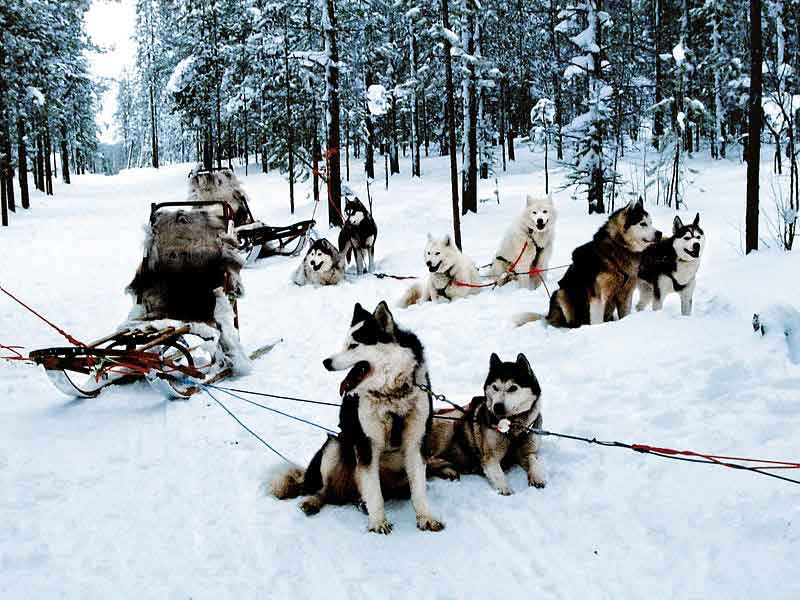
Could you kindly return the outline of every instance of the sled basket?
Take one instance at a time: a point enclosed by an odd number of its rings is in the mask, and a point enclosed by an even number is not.
[[[270,226],[257,222],[237,227],[236,232],[242,252],[246,255],[246,263],[250,264],[258,259],[273,256],[297,256],[303,249],[308,239],[314,237],[313,227],[317,223],[313,220],[305,220],[286,226]]]

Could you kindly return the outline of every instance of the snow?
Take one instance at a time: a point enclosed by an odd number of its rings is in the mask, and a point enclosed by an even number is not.
[[[685,61],[686,57],[685,49],[683,45],[683,41],[681,41],[672,49],[672,56],[678,65],[680,65]]]
[[[167,91],[171,93],[176,93],[181,91],[188,83],[187,77],[196,59],[192,54],[182,60],[177,64],[168,81],[166,88]]]
[[[386,114],[390,107],[390,101],[389,94],[385,87],[379,84],[371,84],[366,91],[368,111],[375,116],[381,116]]]
[[[388,502],[387,511],[396,528],[389,538],[366,533],[366,517],[353,507],[330,507],[308,519],[294,505],[265,496],[263,483],[281,463],[206,397],[168,403],[145,385],[119,386],[90,401],[62,398],[36,368],[0,361],[0,596],[7,598],[256,598],[476,597],[539,598],[710,598],[800,598],[796,568],[800,518],[797,487],[750,474],[545,437],[540,453],[549,479],[545,490],[528,489],[520,469],[509,473],[515,496],[499,497],[480,476],[428,483],[430,504],[448,528],[439,535],[417,532],[409,501]],[[543,387],[544,426],[556,431],[727,454],[798,460],[800,366],[791,362],[786,336],[755,334],[752,315],[772,305],[798,308],[800,264],[796,256],[769,250],[745,257],[740,254],[745,192],[745,167],[738,162],[692,158],[698,181],[686,190],[687,219],[699,210],[708,241],[691,317],[681,317],[677,297],[669,297],[662,312],[637,313],[619,322],[565,332],[536,324],[514,330],[509,323],[513,312],[547,309],[546,293],[508,286],[459,301],[393,310],[399,324],[417,333],[425,345],[434,389],[463,404],[480,391],[493,350],[505,359],[526,353]],[[131,308],[124,290],[141,257],[142,227],[152,202],[184,199],[187,164],[155,170],[125,171],[116,177],[74,176],[72,186],[57,185],[54,198],[34,193],[31,211],[19,211],[0,239],[0,283],[81,340],[112,332]],[[289,278],[299,259],[272,257],[242,272],[248,293],[239,303],[242,341],[249,350],[279,336],[285,340],[234,382],[236,387],[335,402],[341,375],[325,372],[320,361],[341,347],[356,300],[371,308],[382,299],[395,300],[409,283],[350,275],[342,285],[317,289],[292,285]],[[412,180],[407,159],[386,193],[379,185],[371,188],[378,226],[377,267],[385,273],[421,275],[425,234],[452,231],[447,158],[425,159],[423,179]],[[498,174],[501,204],[480,204],[478,215],[462,217],[465,252],[480,264],[489,262],[506,227],[522,208],[526,192],[543,188],[542,155],[521,147],[509,173]],[[277,449],[305,465],[325,438],[317,430],[218,394],[218,398]],[[552,266],[566,263],[574,246],[587,241],[602,221],[560,189],[565,173],[557,167],[550,174],[560,221]],[[299,200],[296,215],[289,215],[287,184],[277,173],[242,176],[256,218],[279,225],[310,217],[312,201]],[[34,348],[65,344],[58,334],[3,296],[0,300],[0,343]],[[261,399],[266,404],[335,429],[336,409]],[[668,232],[675,211],[651,206],[656,224]],[[619,171],[628,173],[642,158],[629,152]],[[493,182],[481,182],[480,197],[492,194]],[[318,223],[328,222],[324,204],[317,212]],[[763,170],[767,173],[773,152],[766,148]],[[552,290],[560,274],[547,277]]]

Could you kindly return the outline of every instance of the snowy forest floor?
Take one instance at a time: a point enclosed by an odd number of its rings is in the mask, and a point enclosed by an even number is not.
[[[428,483],[431,506],[448,527],[440,535],[417,532],[410,502],[389,502],[387,511],[395,532],[387,538],[366,533],[366,518],[354,507],[329,507],[313,519],[265,494],[264,483],[280,462],[205,397],[170,403],[142,384],[111,389],[95,400],[68,400],[51,387],[43,373],[31,367],[0,362],[0,595],[4,598],[422,598],[708,598],[800,598],[796,550],[800,542],[800,488],[753,474],[666,460],[563,440],[544,439],[541,454],[549,480],[545,490],[528,489],[520,469],[509,473],[515,496],[501,497],[479,476]],[[798,303],[800,259],[771,249],[743,258],[740,242],[744,211],[745,167],[737,162],[697,159],[695,181],[687,190],[688,220],[699,210],[708,239],[691,318],[680,317],[678,298],[672,296],[661,313],[637,313],[622,321],[573,331],[553,330],[539,323],[514,330],[509,319],[514,312],[547,309],[547,295],[510,286],[455,302],[394,310],[397,321],[423,339],[435,390],[463,404],[481,391],[491,351],[507,359],[526,352],[542,385],[544,426],[557,431],[695,450],[793,460],[800,459],[800,367],[790,362],[782,336],[760,338],[750,329],[753,312],[773,303]],[[158,170],[127,171],[115,177],[81,176],[49,198],[35,196],[31,212],[20,212],[0,237],[0,282],[80,339],[96,338],[112,331],[127,316],[131,300],[122,292],[137,267],[150,202],[184,199],[188,164]],[[273,257],[243,272],[247,294],[240,302],[241,336],[248,349],[280,336],[285,340],[236,383],[238,387],[336,402],[340,374],[326,373],[320,361],[340,348],[356,300],[371,308],[382,298],[394,303],[408,283],[349,275],[345,284],[329,288],[297,287],[288,280],[299,259]],[[446,159],[432,158],[423,162],[423,180],[395,175],[387,193],[379,181],[373,188],[378,271],[420,275],[426,234],[452,231]],[[526,191],[544,188],[540,155],[524,152],[508,173],[500,175],[500,206],[493,199],[493,182],[483,182],[479,214],[463,219],[464,250],[479,264],[488,263],[505,229],[522,207]],[[305,465],[324,439],[319,431],[230,398],[228,406],[283,453]],[[295,216],[288,215],[287,183],[278,173],[264,175],[243,178],[257,218],[278,225],[309,217],[314,204],[302,198]],[[585,203],[557,190],[558,233],[552,265],[567,263],[572,249],[590,238],[603,217],[586,215]],[[64,344],[57,334],[4,297],[0,299],[0,342],[33,348]],[[336,428],[336,409],[274,401],[268,404]],[[656,225],[669,234],[674,210],[650,206]],[[561,273],[550,274],[551,290]]]

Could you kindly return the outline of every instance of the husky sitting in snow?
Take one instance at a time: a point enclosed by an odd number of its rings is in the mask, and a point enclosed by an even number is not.
[[[673,237],[666,238],[646,249],[642,256],[639,272],[638,288],[640,296],[636,308],[642,310],[652,303],[653,310],[660,310],[667,295],[674,292],[679,294],[681,301],[681,311],[684,316],[691,316],[696,277],[705,243],[704,231],[700,227],[700,217],[698,213],[691,225],[684,225],[679,216],[675,217],[673,225]]]
[[[555,236],[556,213],[551,194],[545,195],[527,195],[525,208],[506,233],[496,253],[492,266],[492,272],[497,278],[498,285],[503,285],[513,279],[518,280],[522,288],[538,288],[542,280],[538,274],[531,275],[530,271],[547,269],[552,255]],[[517,262],[513,273],[509,270],[516,260]]]
[[[510,495],[512,491],[507,482],[503,469],[517,463],[526,471],[529,485],[542,488],[546,485],[538,456],[539,438],[529,430],[542,427],[541,402],[541,389],[526,357],[520,353],[515,362],[504,362],[495,354],[491,354],[489,372],[484,385],[484,395],[473,399],[458,421],[434,419],[431,439],[432,455],[428,462],[430,474],[449,479],[457,479],[461,473],[483,473],[497,492],[502,495]],[[451,410],[450,415],[458,414]]]
[[[340,252],[345,255],[347,262],[354,256],[356,263],[357,274],[372,272],[374,268],[374,248],[377,235],[377,227],[374,220],[365,206],[358,198],[347,198],[344,210],[345,221],[339,234],[338,243]],[[364,266],[368,261],[368,267]]]
[[[234,224],[238,227],[252,221],[252,217],[250,213],[248,200],[239,180],[231,169],[227,168],[208,171],[203,169],[201,165],[197,165],[189,174],[189,187],[190,199],[198,201],[220,201],[228,203],[234,214]]]
[[[324,285],[337,285],[344,277],[346,263],[343,255],[325,238],[320,238],[313,243],[293,275],[292,281],[298,285],[311,284],[315,286]]]
[[[430,397],[416,386],[427,382],[427,371],[422,344],[416,336],[398,326],[385,302],[381,302],[372,314],[356,303],[350,328],[342,351],[324,360],[324,367],[330,371],[350,370],[339,388],[343,397],[340,412],[340,433],[327,439],[305,470],[295,467],[281,474],[271,482],[271,491],[277,497],[283,499],[305,495],[300,507],[307,515],[316,514],[325,504],[366,503],[370,531],[387,535],[392,528],[384,513],[384,495],[407,496],[409,487],[418,529],[438,532],[445,526],[431,515],[426,496],[426,478],[423,446],[431,427],[432,405]]]
[[[423,282],[412,285],[405,293],[399,302],[398,306],[407,307],[413,304],[428,301],[436,301],[441,298],[448,300],[465,297],[478,292],[479,288],[470,287],[466,284],[475,285],[481,283],[477,267],[472,260],[467,257],[453,244],[449,235],[441,239],[435,239],[429,233],[424,255],[425,263],[429,273]]]

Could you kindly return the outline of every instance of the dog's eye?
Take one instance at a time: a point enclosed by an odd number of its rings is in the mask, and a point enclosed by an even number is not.
[[[440,255],[440,252],[436,252],[435,255],[438,256]]]
[[[348,346],[348,350],[352,350],[358,347],[358,344],[356,343],[352,343]]]
[[[543,210],[542,213],[544,214],[548,214],[548,210]]]
[[[497,385],[496,384],[492,384],[492,389],[495,391],[499,391],[499,389]]]
[[[688,241],[692,239],[692,237],[690,236],[688,237],[684,237],[684,240]]]
[[[513,385],[508,388],[508,392],[510,393],[514,393],[515,392],[520,388],[517,387],[519,386]]]
[[[647,222],[644,222],[644,221],[640,223],[640,226],[643,227],[648,227],[648,226]]]

